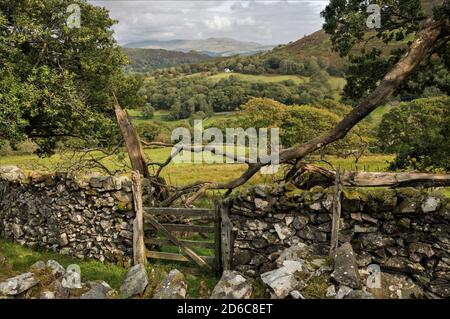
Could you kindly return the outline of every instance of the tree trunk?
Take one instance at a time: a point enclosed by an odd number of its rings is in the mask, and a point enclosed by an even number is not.
[[[127,114],[120,106],[116,98],[115,105],[115,112],[118,124],[122,133],[127,150],[129,156],[133,171],[138,171],[144,178],[148,178],[150,175],[148,169],[147,163],[146,163],[142,147],[136,130],[132,124]]]

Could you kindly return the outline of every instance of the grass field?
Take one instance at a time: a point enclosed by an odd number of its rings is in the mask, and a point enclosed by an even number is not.
[[[234,76],[243,81],[254,82],[274,83],[279,82],[288,81],[288,80],[292,81],[296,84],[304,83],[309,81],[308,77],[304,77],[293,75],[258,75],[244,74],[233,72],[227,73],[223,72],[208,77],[208,79],[216,82],[220,80],[229,78],[230,76]]]
[[[0,264],[0,281],[20,274],[28,271],[29,267],[37,261],[41,260],[46,261],[52,259],[58,261],[62,266],[66,267],[71,264],[78,264],[81,269],[82,282],[94,280],[105,280],[110,286],[118,291],[127,273],[127,269],[109,262],[101,262],[97,260],[81,260],[54,253],[27,248],[15,243],[5,240],[0,240],[0,256],[6,257],[6,264]],[[218,280],[213,274],[199,270],[194,264],[188,263],[178,263],[157,261],[149,260],[147,271],[149,278],[149,286],[154,289],[172,269],[178,269],[185,275],[188,287],[188,296],[194,298],[199,297],[199,288],[202,280],[209,290],[213,289]]]

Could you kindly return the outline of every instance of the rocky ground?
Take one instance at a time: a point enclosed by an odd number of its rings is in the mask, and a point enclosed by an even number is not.
[[[276,261],[277,268],[261,274],[259,278],[249,278],[236,271],[226,271],[212,292],[205,289],[200,293],[201,298],[228,299],[270,298],[279,299],[290,298],[297,299],[392,299],[433,298],[434,296],[425,292],[406,275],[395,273],[381,272],[359,269],[351,244],[346,243],[339,247],[332,263],[329,257],[316,255],[312,247],[301,243],[284,250]],[[187,284],[184,274],[174,268],[160,283],[152,283],[146,270],[141,264],[130,268],[119,290],[114,290],[107,282],[100,280],[96,281],[82,282],[76,267],[66,269],[53,259],[46,261],[39,261],[32,265],[27,272],[0,282],[0,299],[24,298],[41,299],[106,299],[129,298],[156,299],[183,299],[187,297]],[[0,263],[6,264],[7,260],[2,256]]]

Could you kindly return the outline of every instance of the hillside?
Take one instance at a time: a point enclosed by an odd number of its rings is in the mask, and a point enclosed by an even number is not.
[[[160,49],[142,49],[136,48],[132,49],[128,48],[123,49],[129,58],[131,63],[127,68],[128,71],[135,72],[150,72],[160,68],[166,68],[182,64],[202,62],[211,58],[210,56],[200,53],[192,51],[187,53],[181,52],[171,51]]]
[[[183,39],[163,41],[155,40],[148,40],[126,44],[124,48],[135,48],[158,49],[162,49],[174,51],[185,52],[195,51],[204,53],[215,57],[219,56],[224,57],[238,54],[243,55],[249,55],[269,50],[273,48],[273,46],[264,45],[254,42],[244,42],[229,38],[207,38],[209,39],[193,40],[187,40]]]

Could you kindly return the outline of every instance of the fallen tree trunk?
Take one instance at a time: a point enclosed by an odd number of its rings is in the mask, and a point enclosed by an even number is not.
[[[340,178],[343,186],[366,187],[394,187],[392,188],[403,187],[417,186],[428,187],[441,187],[450,186],[450,174],[439,174],[425,173],[403,172],[355,172],[348,171],[340,173]],[[301,188],[307,188],[319,184],[323,186],[332,186],[336,175],[335,171],[329,170],[316,166],[308,164],[303,164],[302,168],[293,180],[296,185]]]

